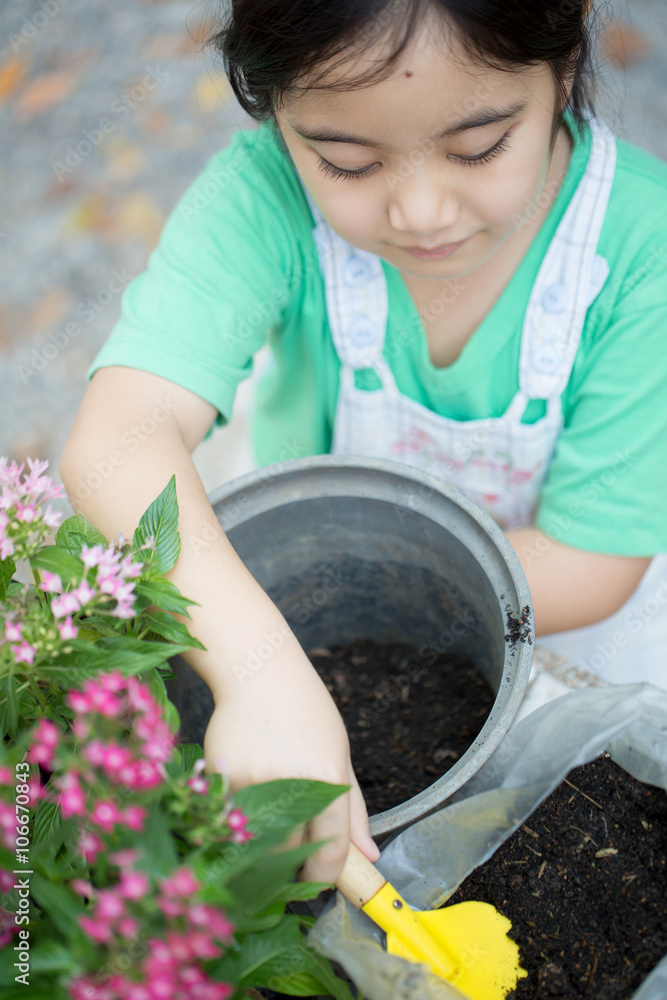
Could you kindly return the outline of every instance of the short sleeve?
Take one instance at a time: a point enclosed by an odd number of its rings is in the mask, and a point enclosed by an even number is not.
[[[596,329],[589,346],[575,366],[563,430],[559,438],[538,509],[536,524],[545,533],[570,546],[601,553],[630,556],[652,556],[667,549],[667,244],[650,241],[622,285],[613,305],[600,310],[594,320]]]
[[[219,423],[230,421],[237,385],[252,373],[253,357],[266,340],[267,329],[278,324],[289,300],[290,242],[282,229],[289,224],[280,208],[280,185],[267,183],[266,165],[271,136],[266,127],[254,132],[239,132],[231,146],[211,159],[205,169],[188,188],[171,213],[145,271],[132,280],[123,294],[120,318],[87,374],[89,378],[101,367],[119,364],[152,372],[186,388],[212,404],[219,411]]]

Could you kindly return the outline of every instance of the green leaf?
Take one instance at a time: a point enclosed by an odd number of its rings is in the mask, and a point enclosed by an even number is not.
[[[317,996],[330,995],[339,1000],[353,1000],[349,985],[335,974],[330,961],[317,954],[307,945],[306,940],[300,929],[300,919],[287,914],[278,926],[260,933],[247,935],[241,939],[239,949],[233,953],[229,953],[216,964],[214,971],[216,977],[222,976],[240,984],[244,989],[267,987],[276,992],[296,996]]]
[[[180,551],[180,537],[178,531],[178,507],[174,474],[165,488],[142,515],[133,538],[133,548],[138,549],[152,537],[155,545],[156,559],[154,567],[159,574],[165,574],[175,565]]]
[[[252,912],[260,913],[275,902],[277,896],[283,892],[285,884],[290,882],[306,859],[312,855],[324,842],[320,841],[307,843],[293,849],[273,853],[265,852],[255,858],[253,865],[237,875],[230,878],[227,883],[230,889],[239,900],[252,900]]]
[[[15,564],[11,558],[6,558],[0,562],[0,601],[5,603],[7,596],[7,591],[16,568]]]
[[[194,648],[205,649],[201,642],[192,636],[185,625],[177,620],[169,613],[162,611],[146,613],[142,616],[141,622],[146,625],[156,634],[172,642],[189,643]]]
[[[78,556],[84,544],[91,548],[97,545],[107,546],[108,542],[105,536],[80,512],[65,520],[56,533],[55,541],[58,546],[73,555]]]
[[[309,882],[292,882],[283,889],[275,894],[273,899],[274,903],[279,902],[286,903],[296,901],[307,901],[315,899],[322,892],[331,888],[331,883]]]
[[[49,668],[49,676],[56,679],[78,682],[77,671],[81,672],[82,677],[101,670],[118,669],[126,675],[134,674],[162,664],[171,657],[190,649],[189,645],[144,641],[127,635],[123,636],[118,635],[113,637],[101,637],[93,644],[80,638],[67,642],[72,652],[59,655],[53,662],[53,667]],[[62,668],[68,676],[64,677],[55,668]]]
[[[41,941],[37,944],[30,947],[30,959],[31,973],[47,973],[67,971],[73,969],[74,960],[68,948],[56,941]]]
[[[79,558],[64,549],[54,546],[48,546],[41,549],[29,560],[32,567],[59,574],[63,584],[78,583],[83,575],[85,568]]]
[[[251,817],[251,828],[256,834],[267,835],[277,835],[276,843],[280,843],[292,829],[302,823],[308,822],[350,787],[305,779],[279,779],[279,780],[248,786],[235,793],[234,802],[245,814]]]
[[[256,984],[255,974],[267,963],[299,947],[303,939],[298,920],[295,916],[286,915],[276,927],[256,934],[248,934],[241,938],[238,950],[229,953],[215,968],[217,975],[220,968],[233,970],[234,981],[242,981],[244,985]]]
[[[177,778],[185,774],[190,774],[195,763],[199,759],[203,757],[203,750],[198,744],[190,743],[176,744],[175,750],[174,759],[165,765],[168,774],[173,778]]]
[[[85,936],[79,926],[77,918],[86,912],[82,903],[73,891],[63,885],[49,881],[41,876],[34,874],[30,877],[30,892],[40,908],[49,916],[58,930],[65,935],[74,935],[81,939]]]
[[[306,944],[304,948],[305,972],[319,985],[315,993],[333,996],[337,1000],[352,1000],[353,995],[347,982],[341,979],[335,972],[329,959],[319,955]],[[288,992],[294,995],[294,990],[289,988]]]
[[[182,596],[176,586],[167,579],[158,578],[150,581],[139,580],[135,587],[135,594],[146,599],[150,603],[146,606],[154,605],[165,611],[181,614],[189,618],[188,607],[197,603]]]
[[[313,997],[323,994],[322,985],[320,981],[305,969],[298,971],[292,971],[289,962],[279,960],[274,963],[269,963],[261,969],[262,978],[266,977],[266,986],[273,991],[282,993],[292,996],[302,996]]]
[[[50,850],[55,852],[62,842],[61,821],[59,806],[55,803],[42,800],[38,802],[35,818],[33,833],[33,842],[49,841],[53,838],[54,842],[50,844]],[[55,837],[60,837],[56,844]]]
[[[0,1000],[70,1000],[71,994],[59,985],[55,984],[52,977],[44,977],[41,982],[35,982],[31,974],[28,979],[28,987],[17,982],[11,986],[3,987],[0,993]],[[7,983],[13,980],[18,971],[11,967],[6,978]],[[8,952],[6,957],[14,959],[13,954]],[[0,965],[0,973],[4,972]]]
[[[0,734],[8,734],[14,738],[17,736],[19,724],[19,713],[18,696],[16,690],[16,680],[14,675],[8,675],[0,681]]]
[[[159,804],[154,804],[149,807],[149,811],[144,821],[144,829],[140,831],[128,830],[124,831],[124,846],[138,849],[142,856],[137,866],[148,875],[157,878],[164,878],[171,874],[179,865],[179,861],[173,836],[166,816]]]

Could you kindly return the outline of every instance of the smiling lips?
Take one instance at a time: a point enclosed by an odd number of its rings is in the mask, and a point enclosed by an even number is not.
[[[399,247],[413,256],[420,259],[437,259],[449,256],[462,246],[465,240],[451,244],[437,246],[429,249],[417,246],[409,247]]]

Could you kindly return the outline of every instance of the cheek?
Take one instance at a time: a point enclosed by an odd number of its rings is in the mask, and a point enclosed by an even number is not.
[[[493,184],[485,183],[478,185],[476,199],[477,210],[490,226],[505,229],[513,226],[513,221],[518,216],[522,217],[534,209],[535,203],[540,194],[546,175],[544,165],[537,161],[524,163],[509,165],[499,172]]]
[[[376,238],[380,228],[381,211],[368,192],[364,193],[360,189],[363,183],[358,181],[359,189],[354,189],[355,181],[341,181],[322,184],[316,198],[324,216],[331,226],[348,242],[362,249],[367,248]]]

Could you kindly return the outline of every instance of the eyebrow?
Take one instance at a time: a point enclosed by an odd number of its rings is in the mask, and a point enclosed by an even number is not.
[[[499,122],[505,121],[518,115],[528,106],[528,100],[519,99],[503,110],[485,109],[442,130],[432,138],[432,142],[439,142],[446,138],[456,135],[468,130],[482,127]],[[331,142],[355,144],[379,149],[391,153],[391,147],[384,143],[377,142],[370,138],[366,138],[343,132],[323,126],[313,129],[307,129],[299,125],[290,123],[294,131],[303,139],[314,142]]]

